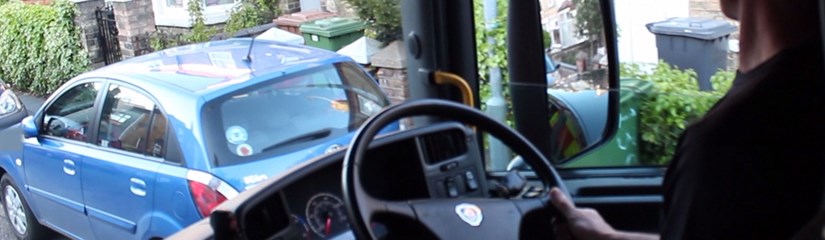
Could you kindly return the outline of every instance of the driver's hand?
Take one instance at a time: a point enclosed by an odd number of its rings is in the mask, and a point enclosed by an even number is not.
[[[558,219],[554,219],[553,224],[556,235],[556,239],[580,239],[584,240],[597,239],[610,239],[618,232],[612,228],[602,217],[598,212],[593,209],[587,208],[576,208],[572,201],[556,187],[550,191],[552,204],[558,209],[562,216],[556,217],[565,217],[567,221],[558,221]]]

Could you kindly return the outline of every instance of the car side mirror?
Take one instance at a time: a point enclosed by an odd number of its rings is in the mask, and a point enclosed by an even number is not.
[[[561,64],[557,64],[559,63],[556,64],[554,69],[555,69],[557,72],[559,68],[560,70]]]
[[[23,132],[25,138],[29,138],[36,137],[39,133],[37,125],[34,120],[34,116],[28,116],[21,121],[21,124]]]

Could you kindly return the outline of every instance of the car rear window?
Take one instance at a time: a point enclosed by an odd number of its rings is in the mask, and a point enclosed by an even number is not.
[[[213,128],[212,143],[216,145],[218,156],[215,160],[216,165],[229,165],[257,160],[272,156],[290,153],[334,141],[355,130],[368,118],[387,106],[389,102],[371,78],[359,67],[351,63],[337,63],[317,67],[296,73],[282,76],[230,94],[210,106],[216,106],[218,111],[208,111],[204,121],[218,121],[220,124],[204,124]]]

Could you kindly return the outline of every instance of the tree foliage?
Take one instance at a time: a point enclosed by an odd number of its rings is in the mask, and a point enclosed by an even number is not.
[[[576,22],[577,34],[583,37],[591,37],[595,34],[595,38],[599,38],[604,29],[602,15],[599,4],[600,0],[572,0],[575,6],[576,12],[575,18]]]
[[[239,3],[231,10],[229,18],[226,23],[224,30],[225,34],[231,35],[242,29],[249,28],[264,24],[269,22],[280,14],[279,4],[279,0],[246,0]]]
[[[57,0],[48,5],[26,4],[16,1],[0,5],[0,61],[0,78],[13,85],[16,89],[40,95],[49,94],[66,81],[88,69],[89,60],[80,40],[80,29],[73,23],[77,11],[74,3],[64,0]]]
[[[384,43],[388,43],[395,40],[401,39],[402,32],[401,25],[400,5],[399,0],[345,0],[352,5],[359,17],[367,22],[368,35],[373,37],[377,40]]]

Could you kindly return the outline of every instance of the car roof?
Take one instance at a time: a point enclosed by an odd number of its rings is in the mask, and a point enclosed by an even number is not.
[[[299,71],[318,65],[341,61],[348,61],[348,57],[329,51],[301,45],[296,45],[268,40],[247,38],[234,38],[232,39],[195,44],[172,48],[129,59],[91,72],[84,75],[115,76],[125,76],[131,83],[139,85],[148,84],[167,84],[174,85],[197,95],[203,95],[245,83],[253,84],[260,81],[270,80],[274,77]]]

